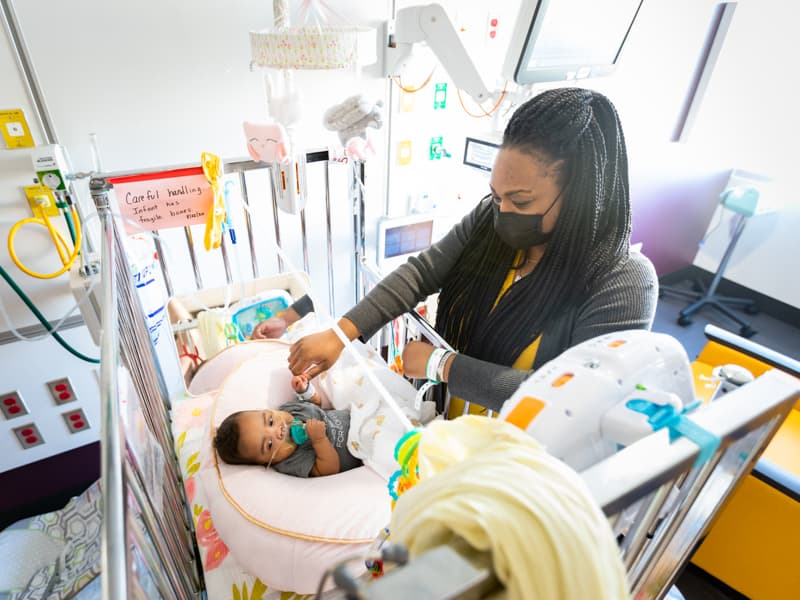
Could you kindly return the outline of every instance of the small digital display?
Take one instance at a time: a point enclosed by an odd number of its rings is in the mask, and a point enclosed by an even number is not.
[[[389,228],[385,230],[385,241],[384,258],[391,258],[397,256],[413,253],[426,249],[430,246],[432,237],[433,220]]]
[[[500,147],[499,144],[483,140],[467,137],[465,143],[464,164],[489,172],[492,170],[493,164]]]

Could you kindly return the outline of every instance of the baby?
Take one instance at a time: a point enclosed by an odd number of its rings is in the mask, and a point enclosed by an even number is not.
[[[348,451],[348,433],[350,425],[350,410],[322,410],[321,399],[305,375],[293,376],[291,384],[297,397],[297,401],[285,403],[276,410],[248,410],[231,414],[218,426],[214,441],[214,445],[222,460],[230,464],[260,464],[285,474],[303,477],[315,477],[335,474],[360,466],[362,462]]]

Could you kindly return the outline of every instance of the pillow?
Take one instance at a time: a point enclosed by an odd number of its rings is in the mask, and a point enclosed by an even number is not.
[[[251,465],[229,465],[218,459],[212,443],[215,428],[231,413],[241,410],[274,408],[294,398],[290,385],[291,374],[286,365],[290,344],[276,340],[262,340],[256,343],[241,344],[219,355],[200,370],[209,369],[198,387],[210,385],[211,375],[233,366],[233,370],[224,382],[211,409],[209,426],[201,446],[201,467],[197,474],[208,498],[208,506],[215,528],[230,551],[246,571],[258,577],[270,587],[302,594],[314,593],[325,570],[340,560],[367,550],[390,519],[390,498],[384,481],[370,469],[362,467],[331,476],[305,479],[284,475],[273,470]],[[245,360],[236,368],[236,360],[246,355]]]

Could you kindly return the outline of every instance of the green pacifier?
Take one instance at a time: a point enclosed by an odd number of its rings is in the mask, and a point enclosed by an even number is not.
[[[294,419],[289,428],[291,437],[298,446],[304,444],[308,439],[308,435],[305,428],[305,424],[299,419]]]

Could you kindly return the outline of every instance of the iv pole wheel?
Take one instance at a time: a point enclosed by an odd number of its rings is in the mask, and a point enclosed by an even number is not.
[[[682,326],[688,326],[692,324],[693,323],[693,319],[689,316],[680,315],[677,320],[677,323]]]
[[[750,315],[754,315],[759,314],[760,310],[757,304],[754,303],[752,304],[745,305],[744,310],[745,313]]]
[[[740,335],[745,338],[749,338],[753,336],[758,332],[746,324],[745,326],[740,327]]]

